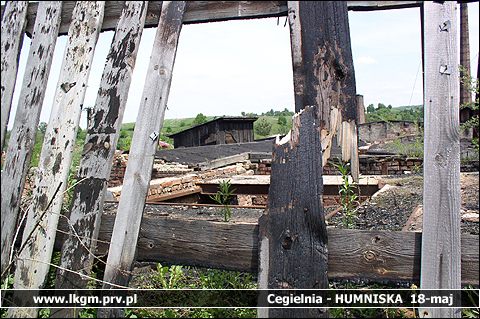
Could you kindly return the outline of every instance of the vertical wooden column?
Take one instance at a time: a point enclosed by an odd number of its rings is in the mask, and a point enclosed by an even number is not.
[[[470,89],[470,82],[462,83],[462,77],[471,77],[470,49],[469,42],[469,34],[468,11],[468,3],[460,3],[460,64],[464,70],[460,70],[460,85],[459,102],[460,106],[470,104],[472,101],[472,93]],[[460,123],[466,123],[473,115],[473,110],[469,107],[460,108]],[[461,130],[462,135],[467,138],[471,138],[473,131],[472,129]]]
[[[1,270],[3,274],[9,262],[12,245],[20,207],[20,202],[30,161],[45,93],[60,23],[62,3],[57,1],[46,1],[39,3],[35,25],[31,40],[31,44],[14,124],[11,134],[1,178],[1,187],[2,191],[1,202]]]
[[[68,41],[55,94],[55,98],[40,157],[39,165],[35,179],[35,186],[32,197],[32,204],[29,210],[22,241],[23,250],[19,252],[15,274],[14,289],[34,289],[41,288],[45,281],[50,265],[61,207],[63,202],[63,192],[66,187],[78,125],[96,44],[102,25],[105,1],[80,1],[75,4],[72,23],[69,30]],[[31,317],[36,315],[36,308],[18,308],[10,310],[9,317]]]
[[[1,25],[1,54],[0,58],[1,70],[1,84],[0,89],[1,99],[1,116],[0,120],[1,140],[0,149],[3,149],[7,125],[9,118],[17,72],[20,53],[23,40],[24,31],[26,24],[26,20],[28,1],[7,1],[3,14]]]
[[[133,137],[120,200],[118,208],[104,277],[104,281],[119,285],[127,285],[129,280],[131,267],[135,254],[145,201],[148,190],[154,158],[162,125],[170,87],[175,57],[185,9],[185,1],[163,1],[162,10],[153,48]],[[105,283],[104,288],[109,288],[112,286]]]
[[[351,160],[353,150],[356,146],[356,115],[355,82],[350,40],[346,2],[322,2],[288,1],[290,25],[296,113],[291,132],[281,141],[277,140],[274,146],[272,162],[272,173],[267,213],[259,220],[260,233],[259,238],[259,280],[260,288],[295,288],[299,289],[318,288],[328,288],[327,266],[328,260],[327,237],[322,201],[323,188],[322,168],[329,157],[335,135],[342,147],[343,160]],[[259,309],[259,317],[327,317],[325,309]]]
[[[366,119],[365,118],[365,114],[364,99],[363,95],[356,94],[357,110],[357,119],[358,123],[356,124],[361,124],[365,123]]]
[[[460,76],[471,76],[470,50],[469,39],[468,11],[468,3],[459,3],[460,9],[460,65],[464,68],[464,72],[460,72]],[[460,84],[460,93],[459,97],[460,101],[460,105],[470,103],[472,100],[472,92],[467,88],[464,85]],[[463,122],[469,118],[464,119],[460,118],[460,121]],[[465,115],[468,116],[469,112]]]
[[[443,3],[431,2],[424,2],[424,48],[425,52],[424,103],[425,107],[424,166],[424,191],[423,208],[424,206],[421,269],[421,289],[461,289],[460,266],[461,257],[460,244],[460,172],[459,115],[458,109],[459,91],[457,52],[457,34],[456,3],[448,1]],[[427,318],[461,318],[461,309],[420,308],[420,316]]]
[[[81,161],[77,178],[80,182],[75,186],[69,222],[70,234],[65,238],[62,249],[61,266],[57,273],[56,284],[56,289],[85,288],[88,281],[83,275],[90,276],[100,225],[106,186],[110,173],[129,90],[133,71],[147,11],[147,2],[141,1],[127,1],[122,11],[107,59],[94,109],[92,111],[90,124],[87,130],[88,134],[85,141],[83,156]],[[77,317],[79,309],[61,309],[51,314],[55,317]],[[66,271],[62,269],[68,269],[75,272]]]
[[[357,113],[355,76],[354,71],[346,4],[333,1],[315,2],[289,1],[288,4],[294,80],[295,105],[296,113],[308,105],[321,106],[318,111],[317,117],[321,122],[321,136],[323,155],[323,166],[327,163],[334,145],[341,148],[343,161],[350,161],[352,153],[354,157],[357,150],[353,148],[353,136],[355,136]]]

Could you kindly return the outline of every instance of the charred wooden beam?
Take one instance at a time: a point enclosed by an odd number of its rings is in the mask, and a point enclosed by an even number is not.
[[[323,167],[330,158],[333,147],[341,147],[341,158],[343,162],[351,161],[353,178],[358,181],[359,170],[357,142],[357,129],[356,125],[357,115],[356,88],[347,12],[346,8],[339,9],[340,4],[330,6],[313,2],[292,2],[289,15],[291,31],[292,57],[294,78],[295,108],[297,112],[309,105],[318,106],[316,117],[320,123],[319,130],[321,135]]]
[[[254,222],[249,223],[233,222],[216,222],[204,220],[191,220],[154,215],[156,213],[148,213],[143,218],[137,246],[137,261],[146,261],[232,270],[256,273],[258,269],[258,224]],[[422,233],[415,232],[347,230],[328,228],[328,274],[330,279],[363,279],[375,282],[404,281],[419,283]],[[462,284],[479,285],[479,236],[463,234],[461,242],[462,260]],[[107,213],[102,218],[97,255],[103,255],[107,253],[115,218],[115,214]]]
[[[267,211],[260,219],[259,243],[260,247],[259,276],[260,289],[278,289],[286,288],[293,289],[323,289],[328,288],[327,268],[328,259],[327,244],[327,234],[321,197],[323,193],[321,145],[316,107],[306,107],[293,117],[292,130],[282,141],[277,141],[274,147],[272,162],[272,172]],[[268,316],[279,317],[323,317],[327,314],[324,308],[317,309],[268,309]]]
[[[287,16],[287,1],[189,1],[186,8],[184,24],[189,24],[233,20]],[[348,10],[357,11],[364,11],[383,10],[420,7],[423,1],[347,1],[348,6]],[[114,30],[120,16],[123,1],[110,1],[106,3],[106,12],[104,25],[102,27],[102,31]],[[161,1],[150,1],[147,16],[145,23],[145,28],[157,27],[161,5]],[[72,18],[72,11],[76,1],[63,1],[63,7],[62,24],[59,33],[62,35],[66,34]],[[26,29],[27,34],[31,34],[33,27],[37,10],[38,3],[30,3],[28,8],[27,19],[28,23]]]

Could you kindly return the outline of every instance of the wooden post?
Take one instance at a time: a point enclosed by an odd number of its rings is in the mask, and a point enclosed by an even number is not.
[[[272,176],[269,194],[268,213],[259,219],[260,234],[260,247],[259,280],[260,288],[281,289],[317,289],[328,288],[327,268],[328,264],[327,239],[327,234],[321,197],[323,192],[321,146],[320,135],[318,134],[319,124],[316,117],[318,109],[312,106],[300,111],[293,119],[291,134],[275,144],[272,161]],[[267,309],[268,317],[327,317],[326,309],[286,309]],[[266,315],[259,313],[262,317]]]
[[[91,115],[92,119],[85,142],[83,157],[80,164],[77,180],[81,181],[74,189],[71,212],[69,221],[70,233],[65,239],[62,247],[61,268],[57,272],[56,289],[86,288],[87,280],[80,275],[90,276],[93,259],[92,253],[95,252],[102,212],[106,186],[109,177],[127,99],[132,76],[147,10],[147,3],[142,1],[126,1],[107,59],[94,109]],[[52,314],[56,317],[77,317],[79,309],[62,309]],[[77,273],[62,270],[62,268],[72,270]]]
[[[1,118],[0,122],[1,136],[1,140],[0,149],[3,149],[6,131],[9,118],[17,72],[20,53],[23,40],[24,31],[26,24],[26,20],[28,1],[9,1],[6,5],[2,18],[1,39],[1,93]]]
[[[424,2],[424,46],[425,54],[424,103],[425,107],[424,168],[423,227],[421,269],[421,289],[461,289],[460,268],[461,255],[460,240],[460,175],[459,114],[458,110],[459,88],[457,55],[457,23],[455,2]],[[437,318],[461,318],[461,309],[444,308],[420,309],[420,317]]]
[[[146,79],[130,151],[128,163],[125,174],[123,187],[112,236],[104,277],[104,281],[124,286],[128,284],[131,267],[135,254],[145,201],[148,190],[154,158],[157,147],[157,141],[163,122],[172,76],[173,67],[185,8],[185,1],[164,1],[162,9]],[[109,288],[112,286],[105,283],[104,288]]]
[[[467,82],[466,85],[462,83],[462,77],[470,78],[471,74],[469,37],[468,16],[468,3],[460,3],[460,64],[463,68],[460,72],[460,85],[459,102],[460,106],[467,105],[472,102],[472,93],[470,89],[470,82]],[[470,119],[473,113],[470,107],[465,107],[460,109],[460,123],[464,123]],[[462,137],[471,138],[473,131],[472,129],[461,130]]]
[[[364,99],[363,95],[356,94],[357,114],[357,119],[358,123],[356,124],[362,124],[366,122],[365,115]]]
[[[6,153],[5,163],[2,172],[1,187],[2,191],[1,204],[1,269],[2,275],[8,264],[18,216],[20,202],[35,140],[36,133],[47,83],[60,23],[61,9],[61,2],[55,1],[48,1],[39,3],[37,17],[28,58],[23,82],[13,128]]]
[[[32,197],[33,204],[29,210],[22,242],[25,247],[18,255],[14,287],[18,289],[36,289],[42,287],[49,269],[59,217],[63,200],[63,193],[66,187],[78,125],[95,47],[100,31],[103,17],[104,1],[78,1],[74,10],[74,19],[70,28],[67,46],[56,91],[52,112],[45,136],[45,140],[41,154]],[[9,315],[13,317],[31,317],[36,315],[36,308],[19,308],[10,310]]]
[[[272,162],[272,174],[269,196],[268,213],[260,219],[259,244],[260,248],[259,277],[260,288],[328,288],[327,267],[327,236],[321,197],[323,192],[322,167],[330,156],[333,137],[338,134],[344,160],[351,160],[353,140],[356,136],[356,111],[354,71],[351,51],[346,2],[322,2],[288,1],[291,38],[296,112],[291,133],[275,144]],[[325,309],[259,309],[259,316],[286,317],[317,317],[327,316]]]
[[[294,78],[295,106],[297,112],[307,105],[324,105],[317,116],[323,123],[321,128],[323,157],[323,165],[325,165],[330,157],[332,146],[336,145],[340,146],[342,151],[342,161],[351,161],[351,155],[358,158],[358,149],[352,147],[356,126],[357,113],[355,80],[348,22],[348,11],[342,9],[346,4],[339,4],[290,1],[288,2],[291,33],[292,57]],[[335,11],[340,5],[341,15]],[[327,22],[331,15],[333,23]],[[332,45],[326,45],[327,41],[331,41]],[[321,73],[327,76],[322,78]],[[338,138],[335,142],[334,137]]]

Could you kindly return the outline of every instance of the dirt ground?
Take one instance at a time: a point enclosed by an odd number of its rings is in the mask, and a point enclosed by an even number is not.
[[[423,176],[416,174],[397,177],[385,177],[382,182],[388,185],[383,190],[364,202],[357,208],[354,229],[372,230],[411,231],[421,231],[422,223]],[[461,228],[463,233],[479,234],[478,214],[479,210],[479,173],[461,173],[461,208],[460,213],[462,217]],[[147,204],[145,208],[145,214],[150,214],[175,218],[198,219],[216,221],[223,221],[223,214],[221,206],[208,206],[191,204],[187,206],[177,204],[165,205],[157,205]],[[264,209],[244,208],[232,207],[232,217],[230,222],[249,222],[256,223],[258,219],[263,213]],[[341,221],[343,217],[341,211],[326,222],[329,227],[343,227]],[[107,203],[105,207],[105,213],[114,213],[117,204]],[[326,215],[337,207],[330,207],[325,209]]]
[[[412,231],[421,231],[422,227],[422,211],[421,207],[423,199],[423,176],[414,174],[416,175],[406,175],[399,177],[389,177],[384,179],[384,183],[388,184],[385,191],[379,193],[363,203],[358,208],[355,228],[360,229],[370,229],[399,231],[403,230]],[[474,173],[461,173],[461,209],[459,213],[462,217],[461,227],[462,233],[479,234],[478,211],[479,213],[479,175],[477,171]],[[328,221],[329,225],[341,227],[342,214],[340,213]],[[410,217],[415,210],[415,216]]]

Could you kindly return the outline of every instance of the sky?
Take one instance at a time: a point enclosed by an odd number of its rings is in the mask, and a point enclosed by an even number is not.
[[[208,116],[239,115],[243,112],[261,113],[270,110],[294,109],[293,82],[289,31],[288,24],[284,27],[286,17],[265,19],[243,20],[190,25],[184,25],[181,32],[165,118],[194,117],[198,112]],[[418,8],[364,12],[349,12],[349,19],[357,92],[363,95],[365,105],[382,103],[397,106],[422,104],[421,44],[420,29],[420,12]],[[135,123],[156,29],[145,29],[142,36],[123,122]],[[106,57],[113,37],[113,32],[104,32],[100,36],[96,49],[87,89],[84,106],[93,108]],[[66,43],[66,36],[61,36],[57,42],[40,121],[48,123]],[[479,47],[479,2],[468,4],[469,14],[471,62],[472,74],[476,75]],[[8,129],[12,127],[30,43],[29,38],[25,37],[19,64],[19,70]],[[86,127],[86,112],[82,112],[81,127]]]

